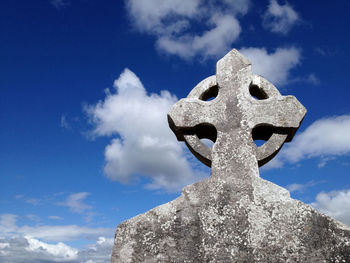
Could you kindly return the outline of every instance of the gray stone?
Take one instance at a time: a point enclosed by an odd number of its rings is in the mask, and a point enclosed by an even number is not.
[[[252,74],[250,62],[237,51],[233,50],[218,62],[216,75],[203,80],[191,91],[188,97],[177,102],[168,114],[169,125],[179,140],[184,141],[195,156],[206,165],[211,166],[211,177],[184,188],[180,197],[174,200],[124,222],[117,227],[111,262],[280,262],[350,262],[350,228],[331,218],[324,215],[302,202],[292,199],[286,189],[260,178],[258,167],[265,164],[275,156],[284,143],[291,141],[307,110],[292,96],[282,96],[274,86],[260,76]],[[208,138],[215,142],[211,149],[201,142],[201,138]],[[267,140],[260,148],[254,144],[255,139]]]

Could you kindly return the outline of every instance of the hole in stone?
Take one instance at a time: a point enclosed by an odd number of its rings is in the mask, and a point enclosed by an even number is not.
[[[257,100],[263,100],[268,98],[268,96],[263,89],[262,90],[259,86],[252,84],[250,84],[249,89],[249,91],[252,97]]]
[[[202,93],[199,99],[205,101],[210,101],[216,98],[218,94],[218,86],[216,85],[209,88],[209,89]]]
[[[206,145],[209,147],[210,147],[216,142],[217,136],[217,132],[216,128],[212,125],[210,124],[205,123],[197,125],[193,128],[189,129],[184,129],[183,132],[184,135],[193,135],[193,134],[197,135],[200,140]]]
[[[206,138],[203,138],[199,140],[208,147],[211,148],[213,147],[214,143],[212,140]]]
[[[267,141],[264,140],[254,140],[254,142],[258,148],[259,147],[261,146]]]
[[[276,132],[278,130],[274,127],[269,125],[260,125],[253,128],[252,133],[252,137],[257,147],[259,147],[263,145],[266,141],[268,141],[272,134]]]
[[[260,124],[253,128],[252,133],[252,138],[257,146],[257,147],[261,146],[267,141],[268,141],[273,134],[284,134],[288,135],[286,142],[288,142],[292,139],[289,139],[290,135],[292,138],[294,133],[295,133],[295,129],[289,128],[276,127],[266,124]]]

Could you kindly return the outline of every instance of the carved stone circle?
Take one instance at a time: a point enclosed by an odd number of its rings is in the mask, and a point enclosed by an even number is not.
[[[258,166],[264,165],[276,155],[284,143],[291,141],[306,113],[305,109],[294,96],[282,96],[273,84],[262,77],[251,72],[251,62],[234,49],[217,62],[216,75],[208,77],[199,83],[189,94],[186,98],[182,99],[175,104],[168,114],[169,125],[179,140],[184,141],[193,154],[206,165],[211,166],[212,162],[213,151],[221,151],[216,147],[216,143],[223,135],[227,139],[227,133],[231,136],[250,136]],[[203,137],[215,142],[212,150],[202,142]],[[255,140],[266,140],[264,144],[258,147],[252,142]],[[239,145],[233,145],[230,147],[239,147]]]

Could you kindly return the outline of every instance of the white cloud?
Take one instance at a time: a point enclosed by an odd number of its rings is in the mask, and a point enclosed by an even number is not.
[[[283,5],[279,5],[276,0],[270,0],[268,8],[263,17],[263,26],[270,31],[278,33],[287,34],[290,30],[300,19],[298,14],[287,2]]]
[[[200,35],[184,35],[180,37],[175,36],[163,36],[158,39],[156,44],[158,48],[172,54],[174,54],[184,58],[190,58],[199,53],[204,57],[211,56],[217,56],[230,49],[231,44],[237,39],[241,31],[241,28],[238,21],[235,17],[228,15],[224,15],[222,16],[218,15],[212,17],[209,22],[214,27]]]
[[[250,4],[250,0],[238,0],[234,1],[226,0],[212,0],[208,1],[200,0],[189,0],[185,1],[179,0],[151,0],[145,1],[131,0],[127,0],[127,10],[131,20],[137,30],[156,36],[156,45],[159,50],[188,59],[196,55],[204,57],[222,55],[229,50],[231,45],[238,37],[241,31],[239,23],[235,16],[247,14]],[[194,27],[198,28],[198,24],[205,28],[200,32],[195,32]]]
[[[47,254],[55,259],[55,261],[63,261],[75,259],[77,258],[78,250],[70,247],[65,244],[61,242],[60,242],[56,244],[48,244],[44,242],[42,242],[36,239],[28,237],[24,237],[28,240],[28,245],[25,249],[30,252],[41,253]]]
[[[113,230],[109,228],[92,228],[84,226],[68,225],[57,225],[59,226],[51,225],[46,225],[30,226],[26,225],[18,226],[17,221],[18,216],[13,214],[0,214],[0,236],[11,236],[14,234],[19,234],[23,236],[40,239],[46,241],[68,241],[80,239],[94,239],[98,237],[103,235],[107,236],[111,233],[113,233]]]
[[[95,244],[91,245],[90,245],[86,248],[80,251],[79,252],[79,259],[83,261],[83,262],[90,263],[109,262],[111,257],[111,254],[114,242],[114,239],[112,238],[99,237]]]
[[[307,128],[304,132],[300,133],[286,149],[283,154],[284,158],[293,163],[297,162],[305,158],[328,156],[334,156],[348,154],[350,151],[350,115],[343,115],[335,117],[321,119],[315,122]]]
[[[25,226],[17,227],[16,232],[24,235],[25,236],[29,236],[34,238],[38,238],[47,241],[67,241],[81,239],[93,239],[97,236],[103,235],[107,235],[114,232],[113,230],[108,228],[93,228],[82,226],[73,225],[53,226],[44,225],[42,226]]]
[[[72,212],[78,213],[82,213],[92,208],[91,206],[84,203],[84,199],[90,194],[86,192],[78,192],[80,193],[70,194],[67,198],[65,202],[56,203],[61,206],[65,206],[69,207]]]
[[[9,233],[15,231],[17,227],[16,224],[17,219],[17,215],[11,214],[4,214],[0,215],[0,237],[2,233]]]
[[[10,247],[10,244],[8,243],[0,243],[0,250]]]
[[[261,75],[276,85],[283,85],[287,83],[289,79],[290,71],[296,66],[300,63],[301,57],[300,50],[294,47],[286,48],[278,48],[272,53],[268,53],[265,48],[255,48],[252,47],[248,48],[243,48],[239,51],[252,62],[252,69],[254,73]]]
[[[291,192],[296,192],[301,191],[306,187],[302,184],[292,183],[294,184],[290,184],[286,186],[286,188],[289,192],[293,193]]]
[[[307,188],[312,187],[321,183],[323,183],[326,181],[317,181],[319,182],[314,181],[310,181],[304,184],[300,184],[296,183],[290,184],[286,186],[286,189],[292,193],[295,192],[304,192]]]
[[[345,190],[337,191],[332,191],[327,193],[323,192],[319,193],[316,197],[316,202],[311,203],[312,206],[324,213],[350,226],[350,189]]]
[[[312,124],[303,132],[296,135],[292,142],[284,146],[278,156],[274,160],[280,165],[269,167],[272,168],[277,168],[282,167],[284,162],[292,163],[296,163],[304,159],[314,158],[316,157],[321,158],[320,162],[318,166],[321,168],[326,164],[326,162],[334,159],[338,156],[345,155],[350,153],[350,115],[342,115],[328,118],[324,118],[316,121]]]
[[[110,178],[126,184],[139,176],[144,176],[150,179],[151,183],[145,186],[154,189],[162,188],[171,191],[175,191],[180,189],[185,185],[193,182],[204,175],[199,172],[192,170],[190,163],[186,158],[183,146],[177,141],[175,136],[168,126],[167,119],[167,113],[177,100],[175,96],[171,95],[168,91],[161,91],[160,95],[156,94],[148,94],[137,76],[127,68],[114,83],[116,93],[107,93],[106,98],[95,105],[86,107],[86,111],[95,127],[93,132],[96,136],[117,135],[106,148],[105,153],[106,164],[104,168],[105,174]]]
[[[97,228],[83,227],[74,225],[56,226],[47,226],[43,225],[35,226],[17,225],[16,220],[19,216],[11,214],[2,214],[0,217],[0,262],[11,262],[15,263],[26,262],[30,263],[51,262],[74,262],[74,263],[91,261],[96,263],[109,262],[113,244],[113,237],[114,229],[104,228]],[[78,241],[80,240],[92,240],[97,242],[78,249],[63,243],[65,241]],[[56,243],[47,243],[49,242],[58,242]]]
[[[109,262],[110,260],[113,244],[113,239],[111,238],[99,237],[95,243],[79,249],[69,246],[65,243],[59,242],[55,244],[46,243],[36,239],[28,237],[11,237],[13,238],[0,239],[0,262],[23,263],[21,262],[32,263],[57,262],[86,263],[102,263]]]
[[[181,22],[180,18],[186,19],[186,18],[194,16],[198,12],[200,1],[198,0],[191,0],[187,1],[177,0],[151,0],[145,1],[131,0],[126,1],[127,9],[132,20],[137,28],[142,31],[149,31],[155,33],[167,33],[163,31],[171,30],[169,33],[177,32],[179,30],[177,25]],[[170,23],[169,24],[174,27],[166,28],[167,23],[164,21],[169,15],[179,16],[179,20],[174,21]]]

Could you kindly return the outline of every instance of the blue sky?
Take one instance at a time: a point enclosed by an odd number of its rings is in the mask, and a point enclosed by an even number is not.
[[[307,108],[308,112],[294,140],[283,148],[277,157],[260,171],[262,177],[290,190],[291,195],[350,225],[350,111],[348,81],[350,71],[348,66],[350,39],[348,32],[350,2],[343,0],[332,2],[293,1],[213,0],[208,1],[194,0],[123,0],[56,0],[26,1],[12,0],[0,2],[0,64],[1,68],[0,79],[0,183],[1,187],[0,212],[0,262],[109,262],[115,227],[122,221],[178,197],[183,186],[209,176],[210,170],[190,155],[183,143],[178,142],[167,125],[166,113],[177,100],[186,96],[197,83],[215,73],[215,62],[233,48],[238,49],[252,61],[254,72],[262,75],[276,85],[283,95],[294,95]]]

